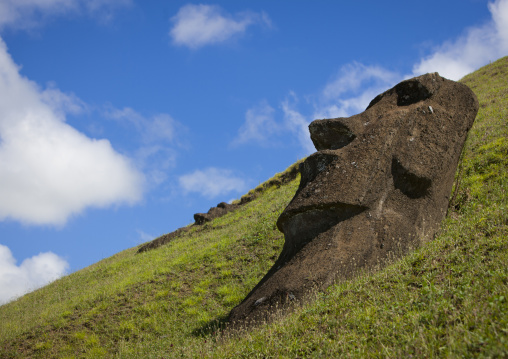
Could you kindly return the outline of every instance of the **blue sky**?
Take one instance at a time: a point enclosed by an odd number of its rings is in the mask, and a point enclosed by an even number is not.
[[[306,127],[316,118],[347,116],[362,112],[373,97],[405,78],[434,71],[454,80],[508,53],[508,0],[350,1],[218,1],[210,2],[118,0],[0,0],[0,303],[124,250],[193,222],[193,213],[206,211],[217,203],[234,199],[314,151]]]

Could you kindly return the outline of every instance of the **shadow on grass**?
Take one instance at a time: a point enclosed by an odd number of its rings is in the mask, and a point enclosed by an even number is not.
[[[192,331],[192,335],[198,337],[205,337],[223,330],[227,327],[228,323],[228,315],[222,315],[215,319],[209,321],[203,325],[197,328]]]

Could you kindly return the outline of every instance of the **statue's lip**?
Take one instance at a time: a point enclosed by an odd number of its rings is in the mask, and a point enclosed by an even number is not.
[[[286,210],[281,214],[277,222],[278,227],[283,233],[283,226],[296,216],[301,216],[305,217],[306,215],[310,216],[314,215],[318,212],[320,212],[325,216],[337,218],[337,223],[356,215],[368,209],[370,207],[355,204],[336,202],[332,202],[330,203],[321,203],[306,205],[292,209]]]

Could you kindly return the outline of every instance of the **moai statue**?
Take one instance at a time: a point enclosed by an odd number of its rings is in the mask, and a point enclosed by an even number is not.
[[[300,165],[301,183],[293,199],[278,219],[277,226],[285,234],[285,243],[281,254],[275,264],[241,304],[231,311],[230,322],[267,319],[276,307],[281,307],[294,300],[301,300],[313,289],[324,289],[337,280],[350,278],[363,269],[371,270],[382,267],[391,258],[399,257],[434,237],[446,213],[457,166],[466,137],[478,112],[478,102],[473,92],[466,86],[432,73],[404,81],[373,99],[363,113],[347,118],[316,120],[309,125],[311,138],[317,150]]]

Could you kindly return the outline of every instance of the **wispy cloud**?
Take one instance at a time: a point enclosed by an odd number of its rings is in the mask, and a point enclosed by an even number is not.
[[[403,78],[397,73],[376,65],[367,65],[356,62],[342,66],[335,76],[325,85],[321,93],[314,104],[315,109],[313,115],[314,119],[321,118],[347,117],[361,112],[365,110],[371,100],[378,94],[384,91],[394,85]]]
[[[396,84],[403,76],[378,66],[369,66],[355,62],[342,67],[323,88],[321,92],[311,97],[312,101],[301,104],[298,95],[291,90],[288,95],[280,104],[282,114],[278,113],[265,101],[258,106],[250,109],[246,112],[245,123],[240,127],[238,136],[232,144],[237,145],[244,144],[249,142],[264,146],[271,142],[279,142],[283,139],[292,138],[298,142],[302,150],[302,155],[307,155],[315,151],[314,147],[309,134],[308,126],[313,120],[322,118],[347,117],[363,111],[374,97],[381,92]]]
[[[64,121],[66,115],[69,114],[77,115],[82,113],[88,111],[88,105],[74,94],[73,93],[67,94],[62,92],[58,89],[54,83],[49,83],[46,89],[40,93],[40,97],[41,101],[49,106],[53,110],[54,114],[58,116]]]
[[[314,151],[308,130],[308,124],[315,119],[343,117],[348,117],[364,111],[373,98],[404,79],[429,72],[438,72],[443,76],[456,80],[493,60],[508,54],[508,0],[497,0],[488,4],[492,17],[487,24],[468,28],[463,35],[457,39],[449,41],[436,48],[434,52],[417,62],[413,67],[411,74],[404,74],[376,65],[368,65],[357,62],[346,64],[325,84],[320,92],[306,97],[309,102],[299,105],[299,96],[291,91],[286,99],[280,102],[283,114],[283,119],[276,113],[254,109],[248,109],[245,122],[240,129],[236,144],[251,142],[264,145],[267,139],[274,140],[288,136],[296,138],[304,152],[308,154]]]
[[[260,14],[251,12],[240,13],[233,16],[222,10],[219,6],[209,5],[197,5],[189,4],[180,8],[178,12],[171,20],[174,24],[169,33],[175,45],[185,46],[194,49],[202,47],[206,45],[221,43],[233,37],[244,33],[249,26],[255,24],[261,24],[270,25],[270,19],[265,13]]]
[[[322,92],[324,99],[335,99],[345,94],[356,93],[361,89],[365,88],[365,85],[372,87],[382,87],[386,85],[386,83],[391,83],[398,75],[379,66],[369,66],[356,62],[355,62],[342,66],[342,67],[329,83],[326,84]]]
[[[80,12],[85,12],[89,14],[98,16],[102,20],[110,18],[113,10],[119,7],[130,5],[133,0],[0,0],[0,28],[8,26],[23,29],[35,26],[48,17]]]
[[[232,147],[250,143],[264,147],[279,146],[283,143],[289,143],[288,138],[295,140],[300,144],[304,151],[304,155],[308,154],[314,151],[313,146],[308,133],[308,125],[310,121],[297,110],[298,98],[294,92],[290,92],[289,96],[280,104],[282,111],[277,111],[264,100],[258,105],[246,111],[245,121],[238,130],[238,135],[231,143]]]
[[[508,54],[508,0],[497,0],[488,4],[492,17],[490,21],[482,26],[471,27],[459,38],[445,43],[440,46],[430,55],[425,57],[413,67],[413,75],[418,75],[430,72],[439,72],[441,76],[454,80],[458,80],[469,73],[491,61]]]
[[[0,244],[0,288],[3,288],[0,292],[0,305],[4,304],[18,297],[43,286],[57,279],[65,274],[69,267],[68,263],[62,258],[51,252],[45,252],[24,260],[20,265],[16,265],[16,260],[8,247]]]
[[[52,94],[48,98],[48,92],[41,91],[35,83],[20,75],[17,67],[11,58],[4,43],[0,39],[0,139],[0,199],[0,220],[10,219],[29,224],[46,224],[63,225],[71,215],[79,213],[88,207],[104,207],[122,203],[133,204],[142,198],[144,176],[136,170],[129,159],[115,151],[108,140],[91,139],[65,123],[65,111],[71,109],[77,110],[82,104],[74,101],[72,96],[62,95],[56,88],[51,89]]]
[[[297,105],[297,97],[295,93],[291,92],[289,97],[284,100],[281,105],[284,113],[284,118],[285,128],[291,133],[296,136],[297,139],[305,153],[307,155],[314,152],[314,147],[309,135],[308,126],[311,121],[299,112],[296,107]]]
[[[172,118],[169,114],[159,114],[149,117],[144,116],[133,109],[128,107],[122,109],[110,108],[103,112],[106,117],[127,123],[133,126],[140,135],[141,139],[144,143],[173,143],[177,142],[177,134],[181,136],[181,132],[185,131],[185,127],[180,123]]]
[[[284,115],[284,129],[296,137],[306,156],[316,151],[310,137],[308,126],[314,119],[346,117],[362,112],[376,95],[393,85],[402,77],[398,74],[378,66],[369,66],[356,62],[343,66],[338,72],[324,87],[322,91],[312,98],[312,110],[307,109],[304,113],[299,108],[299,99],[297,94],[291,91],[288,96],[281,104]]]
[[[179,177],[179,184],[183,191],[186,193],[194,192],[208,198],[213,198],[233,192],[240,193],[246,189],[247,185],[246,181],[241,177],[237,175],[232,171],[227,169],[223,169],[212,167],[201,170],[196,170],[193,172]]]
[[[406,78],[429,72],[438,72],[443,76],[456,80],[491,61],[508,54],[508,0],[497,0],[487,5],[493,17],[487,24],[469,28],[460,38],[447,42],[413,66],[413,73],[409,75],[404,75],[377,65],[367,65],[355,62],[342,66],[338,72],[323,88],[322,93],[314,97],[313,105],[314,109],[312,116],[306,116],[297,111],[296,107],[283,103],[284,112],[290,114],[302,124],[320,118],[348,117],[363,111],[374,97]],[[302,129],[300,133],[302,137],[301,143],[304,148],[308,148],[303,140],[304,132],[308,138],[308,132]],[[297,98],[296,94],[292,94],[292,98]]]
[[[275,111],[266,101],[262,101],[259,105],[247,110],[245,117],[245,121],[238,131],[238,136],[233,140],[232,145],[238,145],[253,142],[264,146],[269,145],[270,139],[281,130],[280,125],[275,121],[274,116]]]
[[[113,119],[125,127],[129,127],[135,133],[130,137],[139,139],[139,145],[133,154],[137,167],[143,170],[146,175],[147,181],[149,186],[157,186],[167,180],[168,176],[168,171],[176,165],[177,152],[176,148],[185,148],[184,134],[187,132],[187,128],[179,122],[175,120],[168,114],[158,114],[151,116],[144,116],[138,112],[131,108],[117,109],[110,107],[102,113],[106,118]]]

